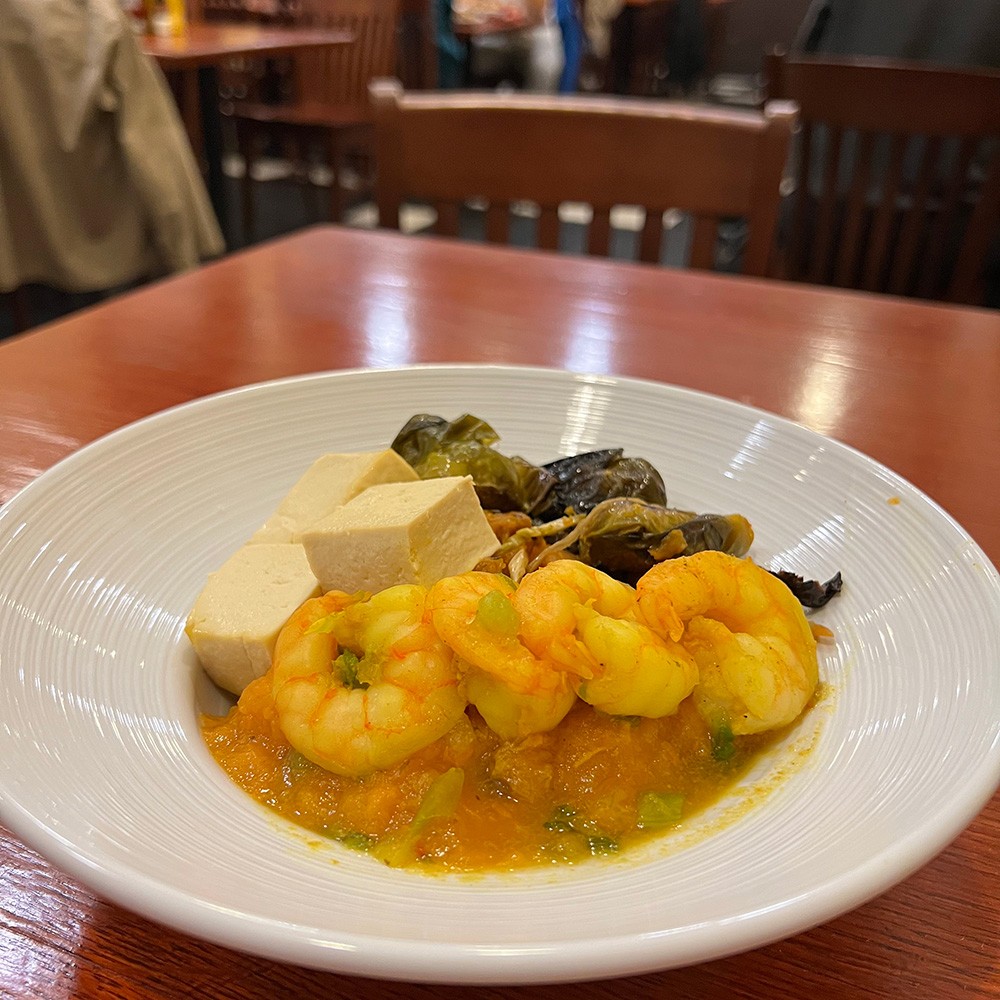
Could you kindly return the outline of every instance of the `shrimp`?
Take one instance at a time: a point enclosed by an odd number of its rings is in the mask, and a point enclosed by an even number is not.
[[[525,576],[512,600],[521,618],[521,632],[525,645],[541,658],[550,660],[576,678],[577,695],[593,707],[613,715],[634,715],[657,718],[672,714],[691,692],[698,679],[698,669],[692,656],[676,641],[660,636],[638,619],[636,590],[585,564],[572,560],[557,560]]]
[[[446,734],[464,714],[466,706],[453,654],[424,618],[426,589],[413,585],[399,585],[370,596],[333,593],[306,602],[288,621],[278,637],[272,670],[272,694],[280,728],[293,748],[321,767],[343,776],[356,777],[393,767]]]
[[[560,723],[577,699],[573,687],[565,673],[534,655],[521,640],[519,633],[519,616],[511,601],[515,588],[509,578],[498,574],[474,571],[437,581],[430,589],[427,602],[430,619],[441,637],[457,654],[464,677],[468,701],[475,706],[490,728],[505,740],[516,740],[533,733],[551,730]]]
[[[658,563],[637,582],[639,611],[654,630],[681,642],[698,664],[701,677],[691,696],[701,715],[714,730],[727,725],[733,734],[749,734],[782,727],[798,717],[815,690],[818,680],[816,641],[799,603],[785,584],[750,560],[712,550]]]

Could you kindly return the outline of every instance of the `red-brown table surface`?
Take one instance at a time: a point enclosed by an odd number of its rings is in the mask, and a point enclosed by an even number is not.
[[[0,344],[0,502],[84,443],[163,407],[250,382],[326,369],[453,361],[540,365],[649,378],[711,392],[779,413],[861,449],[916,483],[962,523],[996,563],[1000,561],[1000,314],[798,286],[322,227],[223,260]],[[998,998],[1000,989],[1000,795],[949,848],[909,879],[858,910],[778,944],[696,967],[606,982],[507,989],[408,985],[336,976],[246,956],[167,930],[100,900],[0,828],[0,995],[7,997],[142,998],[419,998],[573,997],[579,1000],[643,998]]]

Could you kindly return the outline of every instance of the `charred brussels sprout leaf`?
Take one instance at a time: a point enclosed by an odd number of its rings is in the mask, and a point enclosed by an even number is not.
[[[491,447],[500,437],[486,421],[468,414],[451,421],[438,416],[419,414],[411,418],[392,441],[392,449],[408,462],[422,479],[468,475],[472,477],[481,503],[486,510],[521,511],[533,516],[546,504],[555,479],[549,472],[518,457],[505,456]]]
[[[488,423],[474,416],[466,414],[451,422],[442,417],[428,414],[417,414],[410,418],[393,440],[391,447],[415,469],[429,458],[431,453],[456,443],[475,443],[486,447],[499,441],[499,436]]]
[[[658,471],[644,458],[623,457],[623,450],[618,448],[590,452],[546,464],[543,468],[555,477],[555,484],[546,507],[538,515],[541,520],[546,521],[563,516],[568,508],[579,514],[587,513],[604,500],[617,497],[639,498],[654,504],[666,505],[666,493],[663,481]]]
[[[548,548],[550,555],[561,549],[570,549],[583,561],[632,584],[658,561],[709,549],[727,552],[742,557],[749,549],[754,535],[748,521],[740,515],[700,515],[627,498],[617,498],[601,502],[563,538]]]
[[[795,596],[804,607],[813,609],[822,607],[841,591],[843,583],[840,571],[825,583],[806,579],[789,571],[779,570],[771,570],[772,574],[786,584]]]

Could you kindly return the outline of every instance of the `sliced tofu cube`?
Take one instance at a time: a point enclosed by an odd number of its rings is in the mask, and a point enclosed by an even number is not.
[[[429,586],[441,578],[471,570],[480,560],[492,554],[500,546],[482,510],[471,477],[452,477],[373,486],[301,534],[308,561],[324,592],[332,590],[377,592],[395,584],[413,583]]]
[[[382,451],[354,453],[333,453],[324,455],[315,461],[285,496],[274,513],[249,540],[254,543],[297,542],[301,532],[362,492],[370,486],[382,483],[414,481],[419,478],[410,465],[394,451],[387,449]]]
[[[269,670],[278,633],[291,614],[308,599],[319,595],[320,589],[300,544],[265,544],[244,545],[211,575],[189,614],[185,630],[206,672],[223,689],[238,695],[253,680]]]

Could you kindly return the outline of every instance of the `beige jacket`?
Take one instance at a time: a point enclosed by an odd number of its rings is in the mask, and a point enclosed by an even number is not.
[[[117,0],[0,0],[0,292],[33,281],[70,291],[107,289],[148,277],[184,270],[224,251],[223,240],[170,92],[159,69],[142,53]]]

